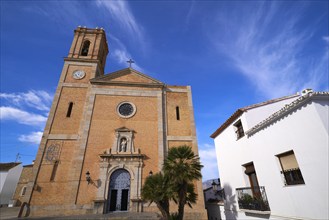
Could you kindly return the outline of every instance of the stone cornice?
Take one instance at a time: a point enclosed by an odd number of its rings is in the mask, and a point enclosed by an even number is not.
[[[106,85],[122,86],[129,87],[142,87],[157,88],[161,88],[165,87],[165,84],[161,84],[145,83],[126,82],[116,81],[106,81],[93,79],[93,80],[89,82],[91,82],[91,84]]]

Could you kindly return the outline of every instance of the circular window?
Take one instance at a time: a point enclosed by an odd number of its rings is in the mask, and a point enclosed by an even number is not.
[[[119,104],[117,108],[117,111],[120,117],[127,118],[129,118],[133,116],[136,112],[136,108],[134,104],[129,102],[123,102]]]

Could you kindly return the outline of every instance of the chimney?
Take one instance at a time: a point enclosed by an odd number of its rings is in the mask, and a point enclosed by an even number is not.
[[[308,89],[304,89],[302,92],[302,96],[304,96],[308,94],[313,92],[313,90],[309,88]]]

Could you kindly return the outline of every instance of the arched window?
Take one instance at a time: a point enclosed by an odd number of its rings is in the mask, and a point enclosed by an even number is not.
[[[87,56],[88,54],[90,44],[90,40],[89,42],[88,40],[84,42],[83,45],[81,52],[82,57],[83,56]]]
[[[24,186],[21,191],[21,196],[24,196],[26,193],[27,186]]]

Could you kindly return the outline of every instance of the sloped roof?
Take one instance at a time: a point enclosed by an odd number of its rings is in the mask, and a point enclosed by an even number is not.
[[[215,132],[209,137],[214,138],[215,138],[222,132],[239,117],[245,112],[251,109],[263,106],[291,98],[298,97],[298,94],[294,94],[296,95],[285,96],[280,98],[274,99],[259,103],[240,108],[233,113]]]
[[[130,68],[127,68],[117,71],[98,77],[91,79],[90,82],[96,84],[106,84],[117,85],[134,86],[138,86],[159,87],[163,87],[165,84],[160,81],[155,79],[140,72],[134,69]],[[134,79],[128,79],[129,76]]]
[[[0,163],[0,171],[7,171],[16,166],[22,163],[18,162],[20,163],[16,162],[11,162],[9,163]]]
[[[255,133],[261,129],[262,128],[279,119],[288,113],[302,105],[312,100],[312,98],[317,97],[323,97],[327,96],[329,99],[329,92],[311,92],[307,94],[300,97],[289,104],[286,105],[278,111],[274,113],[264,120],[257,124],[253,127],[244,133],[248,134],[246,135],[251,135]]]

